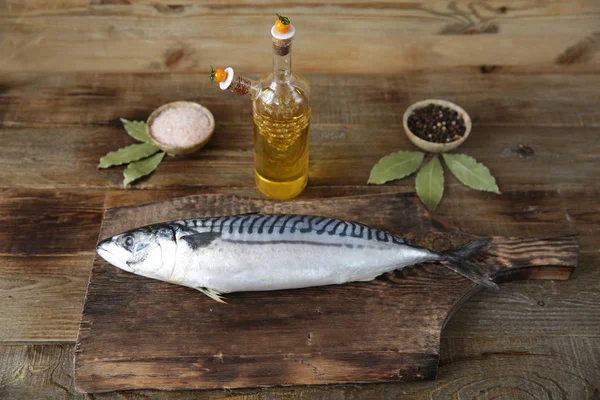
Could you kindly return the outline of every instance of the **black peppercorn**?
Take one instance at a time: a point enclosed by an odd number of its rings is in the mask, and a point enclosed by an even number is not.
[[[455,110],[442,106],[434,104],[429,104],[427,106],[415,109],[408,117],[408,127],[413,134],[422,139],[430,142],[439,143],[445,143],[458,140],[463,137],[466,132],[466,128],[464,120]]]

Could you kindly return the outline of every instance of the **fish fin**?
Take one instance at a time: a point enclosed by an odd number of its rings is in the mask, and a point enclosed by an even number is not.
[[[216,290],[204,287],[200,287],[196,289],[198,290],[207,296],[216,301],[220,303],[227,304],[224,300],[225,298],[217,291]]]
[[[449,253],[460,257],[469,259],[475,257],[479,255],[488,249],[491,245],[492,238],[484,238],[475,240],[474,240],[461,247],[457,249],[451,250]]]
[[[489,248],[491,243],[491,238],[472,240],[464,246],[457,249],[446,252],[438,253],[442,265],[484,287],[494,288],[498,289],[498,286],[492,281],[490,276],[486,273],[470,259],[477,256]]]
[[[371,281],[375,279],[376,279],[377,276],[372,276],[374,277],[370,277],[358,279],[356,281],[360,282],[364,282]]]

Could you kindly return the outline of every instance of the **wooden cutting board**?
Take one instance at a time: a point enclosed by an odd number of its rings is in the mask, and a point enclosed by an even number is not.
[[[439,265],[421,265],[385,275],[373,281],[285,291],[236,293],[227,295],[228,304],[217,303],[195,290],[130,274],[112,266],[96,256],[90,280],[75,355],[76,387],[82,392],[94,392],[146,388],[173,390],[364,382],[403,381],[435,378],[438,364],[441,330],[457,307],[479,289],[471,282]],[[359,221],[397,234],[412,242],[438,250],[443,250],[464,244],[476,236],[458,230],[431,216],[411,194],[383,194],[300,201],[282,202],[217,195],[199,195],[139,206],[107,210],[101,228],[100,239],[143,225],[177,219],[234,214],[248,212],[313,214]],[[516,279],[568,279],[577,263],[579,245],[576,235],[550,239],[493,237],[493,246],[479,259],[499,283]]]

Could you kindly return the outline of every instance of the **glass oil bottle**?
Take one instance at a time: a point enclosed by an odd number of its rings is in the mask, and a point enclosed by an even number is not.
[[[291,48],[295,29],[285,17],[279,17],[288,21],[289,31],[281,33],[274,25],[271,31],[273,39],[273,71],[266,74],[257,81],[241,76],[236,76],[232,68],[212,71],[211,79],[223,72],[219,83],[222,90],[228,89],[237,94],[249,97],[253,102],[255,181],[257,187],[265,196],[275,199],[290,199],[300,194],[307,185],[309,153],[309,133],[311,113],[310,98],[310,86],[306,79],[291,70]]]

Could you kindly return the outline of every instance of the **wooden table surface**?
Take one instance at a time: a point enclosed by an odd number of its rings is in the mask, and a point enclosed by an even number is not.
[[[259,197],[253,186],[251,102],[217,90],[196,73],[51,73],[25,72],[0,75],[0,330],[0,398],[31,399],[53,398],[146,399],[223,398],[250,399],[302,398],[313,399],[395,398],[400,395],[417,399],[441,398],[597,399],[600,392],[600,202],[600,86],[595,73],[563,74],[502,72],[482,73],[479,68],[450,72],[429,72],[379,76],[365,75],[308,75],[314,89],[311,140],[310,184],[301,198],[414,190],[413,178],[382,186],[365,186],[371,166],[389,151],[413,148],[403,132],[401,120],[404,109],[414,101],[439,96],[461,104],[473,118],[473,133],[460,149],[486,164],[493,171],[503,192],[502,196],[468,190],[447,173],[446,193],[436,214],[453,224],[475,234],[532,237],[545,237],[577,233],[581,235],[581,263],[570,281],[528,281],[503,284],[500,291],[486,290],[472,297],[453,317],[443,332],[438,380],[431,382],[196,392],[134,392],[84,396],[73,390],[72,356],[101,218],[105,209],[200,193],[222,193]],[[184,158],[167,158],[156,173],[130,190],[121,188],[122,168],[96,170],[98,158],[109,151],[132,142],[122,129],[118,118],[145,119],[155,107],[172,100],[197,100],[212,110],[217,122],[215,136],[203,151]]]
[[[120,0],[0,0],[0,323],[0,399],[336,399],[598,399],[600,395],[600,183],[600,35],[598,31],[600,4],[597,0],[440,0],[412,1],[310,0],[291,2],[283,0],[155,0],[151,2]],[[402,112],[413,102],[428,98],[442,98],[460,103],[473,118],[473,133],[460,149],[485,163],[495,173],[503,195],[469,191],[446,172],[446,194],[435,214],[473,234],[546,238],[574,233],[581,234],[581,262],[570,281],[530,281],[502,284],[501,291],[483,290],[460,308],[443,331],[438,379],[428,382],[315,387],[177,392],[140,391],[89,395],[75,393],[73,382],[74,346],[103,210],[193,194],[220,193],[259,197],[253,185],[251,103],[207,85],[206,70],[214,62],[248,73],[264,72],[270,68],[268,25],[276,12],[291,16],[299,32],[294,47],[294,68],[308,75],[313,87],[310,182],[301,199],[318,198],[365,193],[414,192],[414,177],[382,186],[366,186],[371,165],[393,150],[413,149],[402,130]],[[156,173],[130,190],[122,189],[122,168],[96,170],[97,161],[104,153],[134,142],[123,132],[119,118],[144,120],[155,107],[172,100],[195,100],[210,108],[218,122],[214,138],[203,151],[185,158],[167,158]]]

